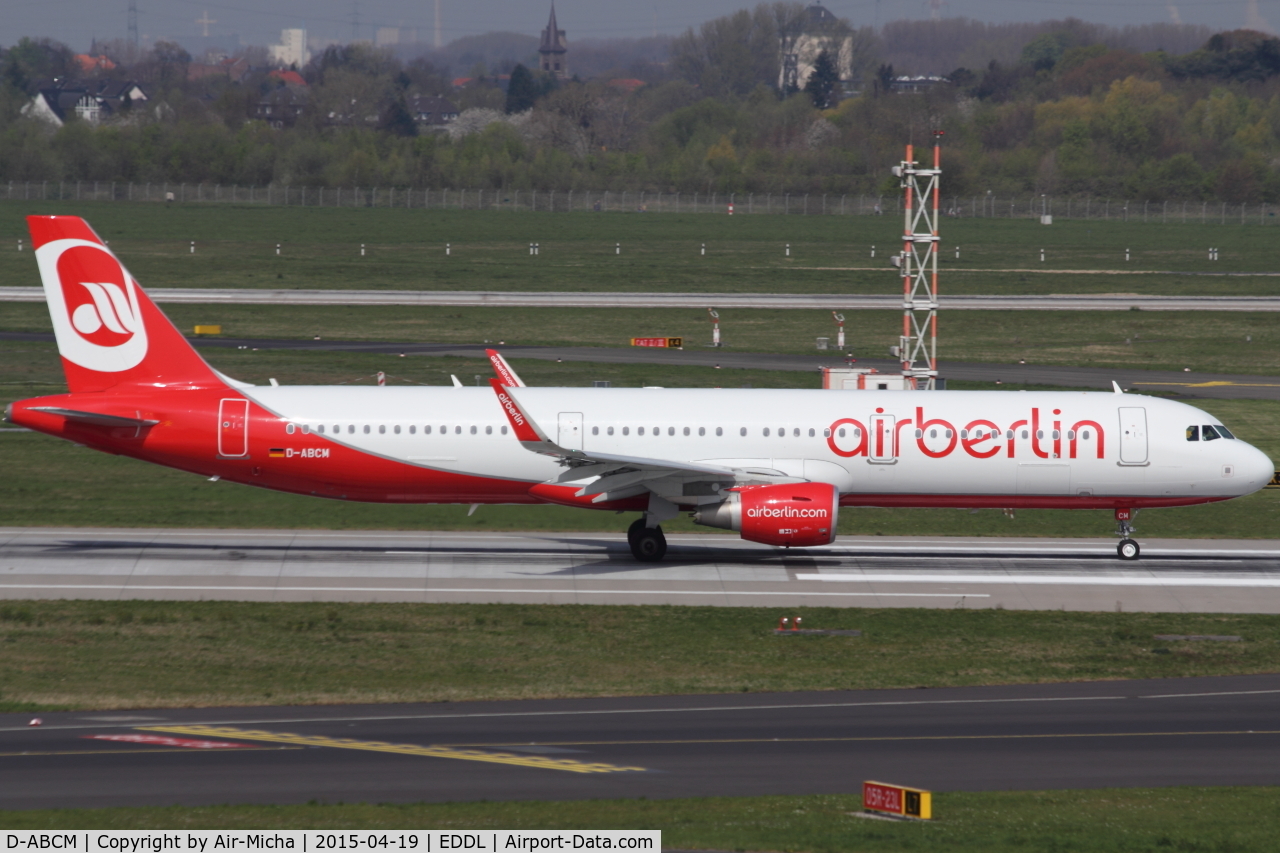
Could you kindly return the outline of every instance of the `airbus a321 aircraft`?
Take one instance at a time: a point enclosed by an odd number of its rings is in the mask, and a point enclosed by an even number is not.
[[[1275,468],[1262,452],[1235,437],[1214,416],[1179,402],[1119,392],[1056,392],[591,389],[526,387],[496,352],[490,352],[497,375],[486,388],[435,387],[263,387],[236,381],[214,370],[199,356],[87,224],[77,217],[33,216],[28,221],[70,393],[14,402],[6,407],[5,420],[94,448],[245,485],[342,500],[397,503],[518,504],[551,503],[599,510],[643,512],[627,531],[631,551],[641,561],[660,561],[667,550],[660,523],[688,511],[697,524],[736,531],[749,541],[786,548],[833,543],[842,506],[1114,509],[1123,560],[1140,556],[1131,521],[1137,509],[1202,504],[1250,494],[1267,484]]]

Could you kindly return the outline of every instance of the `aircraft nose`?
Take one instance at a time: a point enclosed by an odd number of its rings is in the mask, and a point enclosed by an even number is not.
[[[1273,462],[1265,453],[1250,445],[1248,453],[1240,466],[1240,473],[1244,475],[1256,489],[1264,486],[1276,476],[1276,468]]]

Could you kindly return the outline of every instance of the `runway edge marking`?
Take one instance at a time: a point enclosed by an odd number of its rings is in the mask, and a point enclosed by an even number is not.
[[[220,726],[192,725],[177,726],[143,727],[137,730],[206,736],[229,737],[295,745],[348,749],[511,765],[589,774],[628,772],[646,772],[648,768],[576,761],[569,759],[560,759],[439,746],[427,746],[329,737],[321,735],[306,735]]]

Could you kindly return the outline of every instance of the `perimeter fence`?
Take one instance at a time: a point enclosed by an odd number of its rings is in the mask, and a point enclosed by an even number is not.
[[[212,184],[41,181],[0,183],[4,200],[68,200],[197,204],[252,204],[311,207],[394,208],[528,212],[559,212],[582,211],[616,212],[887,216],[902,215],[903,197],[841,194],[667,193],[636,191],[453,189],[449,188],[244,186]],[[1171,224],[1267,224],[1275,218],[1278,205],[1198,201],[1144,201],[1097,197],[1001,196],[991,195],[943,198],[941,205],[946,216],[964,218],[1037,219],[1046,218],[1148,222]]]

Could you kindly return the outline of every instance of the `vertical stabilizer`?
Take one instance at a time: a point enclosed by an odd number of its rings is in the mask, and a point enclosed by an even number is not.
[[[73,393],[103,391],[121,384],[144,382],[151,387],[183,387],[223,385],[215,373],[142,290],[136,281],[84,220],[69,216],[29,216],[27,220],[69,389]]]

